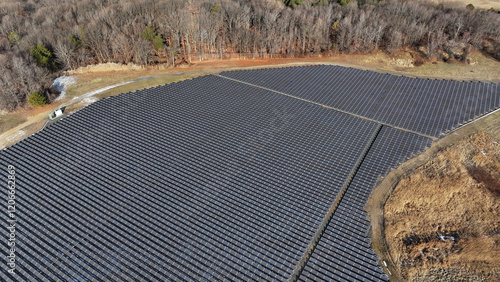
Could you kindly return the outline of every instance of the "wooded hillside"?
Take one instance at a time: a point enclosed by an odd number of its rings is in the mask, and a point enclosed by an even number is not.
[[[310,1],[245,0],[64,0],[3,0],[0,5],[0,109],[12,110],[24,104],[31,92],[38,91],[52,98],[56,95],[47,88],[58,71],[92,64],[110,62],[122,63],[175,65],[203,60],[236,57],[254,58],[311,56],[321,54],[368,52],[381,49],[390,53],[403,48],[412,48],[420,53],[422,57],[465,60],[472,49],[478,49],[500,60],[500,14],[494,11],[460,8],[448,8],[421,1],[368,1],[360,2],[345,0],[329,2],[325,0]]]

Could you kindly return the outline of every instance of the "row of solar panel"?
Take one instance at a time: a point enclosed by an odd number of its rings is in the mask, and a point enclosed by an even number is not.
[[[221,148],[222,147],[223,148],[227,146],[223,144],[222,144]],[[198,142],[199,142],[204,140],[195,140]],[[197,134],[201,134],[203,133],[197,132]],[[317,162],[317,159],[313,160],[316,162]],[[184,124],[180,127],[185,126],[185,124]],[[270,154],[273,154],[273,152],[270,152]],[[310,177],[306,177],[310,179],[312,178]],[[221,144],[216,144],[219,145]],[[275,165],[277,164],[272,164]],[[227,145],[229,145],[228,143]],[[259,165],[261,165],[260,163]]]
[[[15,164],[22,172],[19,184],[22,210],[18,215],[26,230],[19,236],[23,243],[20,249],[20,276],[30,279],[66,280],[75,279],[119,280],[138,278],[160,279],[166,277],[182,279],[283,279],[289,276],[374,129],[374,123],[216,77],[206,77],[191,81],[107,99],[93,104],[1,153],[2,162]],[[256,132],[263,135],[262,139],[255,138]]]
[[[300,278],[301,281],[334,280],[354,281],[353,280],[365,281],[386,280],[385,275],[381,274],[381,270],[377,265],[376,257],[370,247],[370,242],[367,234],[370,227],[364,207],[379,177],[385,174],[388,170],[412,155],[422,151],[426,147],[430,145],[431,140],[414,134],[387,127],[383,127],[376,140],[364,160],[355,177],[348,188],[328,227]]]
[[[477,82],[463,82],[448,80],[440,80],[418,79],[336,66],[315,66],[243,71],[222,72],[221,75],[281,92],[363,116],[388,124],[436,137],[445,132],[488,112],[500,107],[500,86],[496,84]]]
[[[296,123],[297,118],[293,115],[302,113],[293,112],[294,107],[284,108],[286,110],[276,113],[279,116],[270,122],[263,123],[269,125],[268,131],[262,130],[264,139],[256,139],[254,137],[245,139],[244,130],[236,129],[239,135],[238,138],[245,141],[238,146],[238,150],[228,150],[227,147],[234,147],[231,142],[224,142],[225,138],[216,138],[221,134],[227,134],[227,131],[218,129],[215,132],[210,130],[203,131],[204,127],[214,124],[204,122],[206,117],[215,114],[218,115],[220,122],[223,122],[232,117],[234,120],[235,115],[242,115],[243,109],[236,109],[228,110],[227,105],[232,103],[231,99],[222,99],[226,102],[224,106],[217,108],[216,104],[210,106],[210,109],[203,112],[203,108],[196,104],[197,100],[200,99],[198,96],[190,100],[182,96],[177,96],[178,99],[164,99],[166,97],[161,92],[175,92],[175,89],[164,90],[156,93],[161,99],[155,101],[155,103],[145,104],[141,109],[142,111],[135,119],[130,119],[131,114],[136,111],[135,106],[132,111],[128,104],[133,105],[141,101],[140,96],[136,94],[154,94],[152,90],[151,92],[144,91],[130,95],[129,99],[125,103],[117,103],[104,106],[104,103],[98,103],[102,108],[90,111],[89,116],[86,117],[87,121],[91,124],[86,134],[89,136],[97,139],[93,144],[104,146],[101,141],[112,141],[119,142],[121,144],[120,148],[113,151],[108,151],[108,155],[101,156],[101,160],[113,159],[112,165],[121,169],[115,171],[116,175],[120,177],[118,179],[126,179],[127,181],[133,181],[139,185],[142,183],[136,180],[140,179],[137,174],[144,173],[144,169],[137,168],[137,164],[132,160],[137,158],[139,161],[138,163],[146,166],[150,165],[148,162],[143,161],[145,151],[153,151],[148,155],[148,160],[161,167],[167,163],[167,166],[181,163],[182,170],[171,168],[171,171],[168,172],[180,175],[176,178],[176,185],[181,182],[185,190],[192,198],[202,194],[202,197],[209,197],[211,194],[205,194],[204,196],[202,191],[193,190],[192,187],[205,184],[205,185],[214,185],[234,187],[242,175],[242,172],[249,176],[247,178],[247,185],[253,186],[254,189],[256,186],[258,191],[256,194],[245,194],[237,191],[233,194],[235,196],[225,197],[224,200],[229,203],[233,203],[233,208],[239,218],[250,217],[250,221],[244,222],[245,225],[254,224],[254,226],[266,226],[266,224],[273,226],[277,223],[281,229],[270,232],[276,235],[287,231],[287,235],[290,233],[289,225],[294,225],[280,219],[279,215],[288,212],[294,215],[292,221],[298,223],[291,227],[296,228],[294,235],[301,234],[308,229],[303,229],[302,226],[316,226],[322,218],[317,216],[322,207],[316,203],[316,200],[310,202],[318,213],[315,214],[301,212],[299,207],[302,203],[291,201],[293,203],[282,210],[266,210],[269,205],[274,199],[271,198],[276,195],[278,201],[287,195],[291,195],[290,198],[301,197],[300,189],[286,190],[290,185],[280,185],[283,179],[279,179],[273,183],[273,181],[268,179],[289,172],[293,180],[297,180],[295,183],[298,185],[307,185],[309,188],[311,185],[318,185],[317,188],[327,184],[328,181],[315,182],[315,177],[308,176],[309,172],[304,172],[304,168],[294,164],[300,164],[301,162],[308,161],[312,164],[321,163],[319,170],[331,169],[332,159],[335,158],[335,162],[339,163],[337,158],[342,159],[341,157],[333,155],[321,155],[316,153],[317,157],[311,159],[304,156],[296,157],[298,151],[306,150],[309,155],[310,152],[307,149],[313,148],[318,151],[318,147],[315,146],[292,146],[294,149],[288,150],[290,146],[278,146],[278,148],[274,148],[272,152],[266,152],[266,157],[273,159],[278,158],[281,154],[287,155],[288,165],[284,165],[280,162],[271,162],[258,153],[262,147],[270,144],[267,140],[276,139],[273,133],[279,132],[278,136],[281,135],[280,126],[287,122],[282,120],[290,117],[288,114],[292,113],[292,123]],[[222,218],[220,213],[215,213],[213,215],[216,218],[216,224],[211,223],[216,233],[221,228],[228,228],[228,226],[233,229],[228,229],[228,234],[235,231],[238,235],[233,237],[224,237],[225,240],[237,245],[236,249],[232,248],[227,249],[227,245],[223,248],[229,250],[229,253],[216,253],[219,256],[217,262],[222,261],[215,272],[212,267],[203,264],[199,267],[200,259],[194,259],[188,255],[190,252],[183,251],[180,256],[182,263],[171,263],[172,268],[168,268],[170,272],[164,273],[168,277],[203,277],[210,280],[210,277],[225,277],[241,278],[241,277],[249,277],[258,278],[257,276],[253,276],[251,271],[250,276],[246,276],[248,273],[244,271],[237,274],[243,261],[248,265],[253,264],[253,268],[264,273],[266,271],[271,274],[266,278],[275,277],[278,272],[281,277],[286,277],[287,272],[279,265],[268,265],[267,268],[262,268],[262,265],[255,262],[256,258],[245,256],[241,259],[241,255],[239,259],[227,260],[227,257],[234,257],[240,255],[241,250],[246,250],[248,246],[246,245],[253,237],[240,236],[242,233],[238,230],[241,226],[233,221],[229,221],[224,218],[227,214],[223,214]],[[358,239],[363,238],[359,243],[357,239],[353,246],[343,247],[344,251],[351,253],[356,258],[363,258],[364,255],[370,256],[373,254],[360,246],[362,243],[366,244],[362,233],[366,233],[367,223],[359,219],[364,218],[359,212],[362,211],[363,200],[359,200],[368,195],[371,188],[374,185],[366,186],[371,180],[377,176],[371,176],[368,180],[361,180],[363,182],[364,192],[355,196],[349,194],[349,192],[345,195],[346,203],[342,202],[338,214],[343,215],[346,213],[356,215],[346,220],[342,219],[345,228],[337,228],[336,231],[341,233],[336,233],[338,238],[342,242],[346,243],[346,240],[352,241],[353,238],[345,238],[340,235],[350,234]],[[330,124],[328,124],[329,121],[323,119],[324,115],[322,113],[321,118],[317,118],[316,123],[309,124],[293,133],[297,134],[305,129],[314,127],[315,130],[318,130],[318,124],[321,124],[320,129],[329,128],[328,132],[330,138],[332,135],[341,136],[343,135],[348,137],[340,140],[336,140],[335,144],[350,145],[338,141],[345,141],[350,138],[361,142],[363,138],[353,135],[353,131],[360,130],[359,124],[349,121],[338,129],[332,130],[333,125],[330,120]],[[208,177],[197,177],[197,170],[206,170],[210,168],[206,166],[196,165],[200,163],[211,163],[214,162],[213,154],[217,162],[224,162],[236,156],[241,156],[237,162],[231,161],[231,166],[225,167],[233,172],[229,176],[219,173],[219,171],[213,171],[218,176],[218,179],[214,181],[209,175]],[[184,150],[193,150],[196,153],[187,157],[191,159],[186,160],[186,157],[178,157],[185,151],[174,148],[168,151],[170,153],[161,155],[164,150],[158,150],[157,148],[139,148],[135,145],[146,140],[157,146],[169,146],[170,144],[183,145]],[[105,110],[113,109],[116,114],[115,120],[120,120],[121,116],[126,117],[126,121],[132,124],[129,127],[118,124],[113,127],[108,123],[96,123],[93,118],[97,117],[105,120],[107,117],[99,114],[100,110]],[[68,263],[73,264],[68,273],[61,262],[51,262],[58,266],[54,273],[59,273],[59,279],[81,275],[80,277],[86,277],[79,272],[78,268],[75,268],[74,264],[79,265],[77,261],[85,262],[85,255],[80,257],[79,260],[74,259]],[[88,140],[80,143],[81,152],[71,155],[72,158],[79,160],[80,162],[89,162],[80,156],[92,151],[94,155],[90,157],[97,158],[102,152],[94,151],[90,142]],[[178,120],[184,121],[178,124],[169,124],[169,129],[173,129],[172,132],[180,131],[182,134],[176,135],[172,133],[171,135],[162,135],[158,137],[158,133],[165,131],[164,120],[182,117],[184,114],[186,117]],[[103,271],[108,253],[103,252],[97,261],[101,260],[95,269],[100,269],[102,271],[97,273],[86,269],[86,273],[94,273],[93,277],[103,278],[103,275],[110,275],[105,272],[110,270]],[[186,209],[176,215],[175,210],[166,210],[165,213],[179,218],[200,216],[203,210],[199,209],[193,213],[192,209]],[[164,103],[168,103],[170,105],[178,102],[178,107],[183,109],[172,113],[172,115],[164,115],[158,119],[158,113],[155,110],[165,110]],[[109,179],[108,176],[99,174],[99,170],[91,170],[99,176],[98,180],[91,181],[87,178],[83,178],[82,183],[90,181],[91,183],[102,183],[102,185],[108,185],[110,180],[115,181],[116,179]],[[126,251],[119,254],[125,257],[125,265],[129,260],[135,263],[131,269],[137,268],[139,266],[144,267],[144,263],[131,256]],[[254,129],[264,124],[253,118],[256,114],[259,114],[254,108],[243,113],[246,114],[245,119],[251,118],[254,125]],[[201,247],[201,256],[213,254],[213,249],[205,249],[205,245],[200,245],[201,240],[189,241],[198,244],[198,248],[193,249],[194,252],[200,252]],[[190,90],[192,92],[206,92],[206,87],[199,87],[194,90],[182,84],[175,85],[180,89],[178,94],[181,95]],[[361,262],[353,268],[359,270],[366,275],[369,273],[367,266],[371,260],[361,259]],[[277,261],[281,261],[282,265],[291,263],[293,261],[276,255],[261,254],[262,258],[269,259],[269,257]],[[183,128],[190,128],[192,131],[200,131],[205,134],[200,139],[197,134],[189,136],[188,138],[183,138]],[[188,227],[189,232],[179,226],[187,224],[182,220],[176,223],[181,224],[177,226],[176,232],[185,233],[188,239],[185,240],[198,240],[189,238],[190,232],[194,232]],[[341,267],[344,262],[339,263],[336,267],[344,270],[336,273],[342,277],[343,275],[361,275],[350,272],[349,267]],[[278,167],[280,170],[276,174],[269,174],[268,171],[254,171],[263,166]],[[308,138],[298,138],[299,136],[295,136],[298,143],[317,142],[317,137],[311,138],[311,134],[305,134]],[[61,153],[58,150],[51,150],[46,152],[49,160],[54,160],[61,157]],[[201,154],[201,157],[198,156],[205,151],[201,149],[193,148],[194,142],[211,148],[211,153],[206,155]],[[153,272],[141,273],[142,277],[152,277],[159,274],[156,273],[154,271],[163,270],[163,268],[157,269],[156,267]],[[296,242],[298,237],[286,237],[284,241],[287,247],[290,247],[290,242]],[[127,136],[130,130],[136,130],[136,131],[147,130],[142,132],[141,136]],[[262,106],[269,110],[272,110],[272,107],[268,107],[268,101],[250,101],[250,103],[263,103]],[[266,196],[264,187],[274,185],[273,193],[268,193]],[[265,213],[254,214],[251,206],[258,207],[259,210],[265,210]],[[306,191],[306,194],[318,195],[315,198],[318,199],[322,196],[316,192],[317,190]],[[124,208],[125,204],[131,204],[132,202],[120,201],[114,204]],[[132,277],[138,273],[137,270],[132,271],[130,269],[123,270],[126,273],[134,273],[126,277]],[[167,184],[172,183],[167,181],[173,181],[171,176],[160,181],[161,184]],[[72,128],[87,128],[83,124],[76,124],[68,128],[70,131]],[[249,213],[241,213],[237,210],[242,204]],[[36,265],[33,260],[28,260],[27,270]],[[207,201],[199,200],[192,201],[196,205],[207,204]],[[323,147],[319,147],[322,152],[332,144],[322,143]],[[223,125],[230,128],[231,132],[235,131],[234,126],[231,127],[231,123]],[[210,143],[203,142],[203,138],[211,138],[213,142]],[[119,193],[113,195],[109,199],[112,200],[120,197]],[[207,235],[202,234],[206,240],[212,240],[209,233]],[[316,218],[313,224],[304,218]],[[122,156],[124,151],[133,157],[119,157]],[[184,101],[194,103],[192,108],[191,104],[185,105],[181,103]],[[56,139],[60,138],[60,135],[56,132],[52,137]],[[242,170],[242,164],[249,167],[248,171]],[[342,181],[342,178],[336,174],[335,181]],[[252,204],[245,205],[247,203],[247,199],[255,200]],[[122,139],[116,139],[114,136],[123,135],[126,136]],[[26,277],[30,277],[30,274],[23,270],[21,271]],[[161,177],[164,177],[162,169],[157,171]],[[184,194],[178,194],[179,200],[183,200]],[[102,138],[104,131],[110,139]],[[245,100],[245,95],[234,100]],[[67,244],[71,248],[77,248],[77,245]],[[182,263],[186,263],[190,267],[183,268]],[[260,111],[264,116],[266,112],[261,107]],[[161,163],[162,158],[168,158],[168,161]],[[324,178],[325,174],[318,174],[317,177]],[[158,191],[163,191],[163,186],[158,186]],[[76,177],[72,180],[79,182],[80,177]],[[233,106],[237,108],[240,103],[233,103]],[[362,171],[358,171],[359,177],[362,178]],[[222,190],[217,188],[214,191],[221,193]],[[409,140],[399,140],[396,144],[401,144],[399,141],[404,142]],[[262,237],[268,240],[271,238],[266,235]],[[263,225],[260,216],[266,220]],[[184,145],[187,142],[192,141],[189,146]],[[117,228],[123,227],[119,221]],[[126,275],[120,271],[116,275]],[[197,114],[194,109],[199,110],[201,114]],[[273,142],[283,142],[283,140],[274,140]],[[37,159],[38,162],[44,161],[43,158]],[[235,85],[235,88],[241,88],[241,85]],[[246,107],[249,101],[243,101]],[[280,154],[275,154],[276,149],[279,150]],[[259,220],[255,221],[252,218],[259,217]],[[296,258],[300,256],[299,253],[295,253]],[[287,136],[284,138],[285,141],[291,137]],[[277,203],[280,206],[283,204],[283,201]],[[194,179],[194,181],[186,181],[186,179]],[[241,121],[235,121],[236,124],[240,124]],[[74,254],[67,256],[75,258]],[[230,276],[231,273],[236,273],[235,276]],[[328,196],[328,189],[324,189]],[[318,246],[318,250],[325,247]],[[213,91],[219,91],[220,89],[213,89]],[[260,181],[255,182],[254,179],[259,179]],[[59,190],[56,186],[54,192]],[[203,82],[210,85],[211,82]],[[113,101],[115,98],[105,101]],[[310,115],[310,112],[302,115]],[[68,142],[74,142],[74,140],[68,140]],[[358,142],[353,146],[359,146]],[[345,151],[351,150],[351,148],[345,149]],[[190,243],[186,246],[194,246]],[[67,251],[68,247],[62,247]],[[112,128],[112,130],[106,130],[107,128]],[[289,131],[291,128],[284,128]],[[61,199],[62,202],[68,199]],[[213,98],[213,96],[203,98]],[[327,200],[331,200],[330,195]],[[91,259],[95,264],[95,259]],[[151,267],[150,265],[146,265],[145,267]],[[233,168],[231,166],[236,166],[236,169]],[[318,160],[323,160],[322,162],[318,162]],[[174,232],[172,236],[176,237]],[[219,207],[220,203],[216,202]],[[290,257],[294,256],[293,252]],[[366,187],[370,187],[367,191]],[[101,194],[104,196],[109,194]],[[349,276],[352,278],[357,276]],[[361,131],[366,129],[361,128]],[[67,176],[63,173],[62,176]],[[297,229],[301,232],[296,232]],[[43,275],[48,275],[46,272]],[[214,99],[214,101],[221,99]],[[73,233],[66,233],[75,235]],[[300,244],[295,246],[297,248]],[[180,267],[181,270],[176,269]],[[270,93],[266,93],[268,96]],[[219,125],[217,128],[221,128]],[[132,144],[128,144],[133,141]],[[249,146],[247,144],[253,144]],[[100,180],[102,177],[104,180]],[[44,203],[40,201],[38,203]],[[210,205],[212,202],[208,202]],[[355,210],[353,207],[357,207]],[[64,260],[64,256],[61,257]],[[249,164],[248,161],[252,162]],[[272,216],[268,217],[269,214]],[[161,241],[162,244],[165,242]],[[273,271],[269,272],[270,269]]]

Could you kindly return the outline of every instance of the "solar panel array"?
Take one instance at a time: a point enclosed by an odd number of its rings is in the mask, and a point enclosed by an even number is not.
[[[226,278],[231,280],[284,279],[290,275],[376,128],[375,123],[277,94],[214,76],[207,77],[105,99],[87,107],[2,152],[0,156],[3,168],[9,164],[16,166],[18,179],[18,277],[23,280],[131,280],[141,278],[156,280],[168,278],[193,280]],[[1,277],[6,278],[6,267],[3,263]],[[2,245],[2,254],[7,254],[7,245]]]
[[[459,124],[498,107],[500,103],[500,86],[492,84],[413,79],[378,73],[332,66],[308,67],[230,72],[217,76],[208,76],[100,100],[1,152],[0,166],[15,165],[17,174],[17,261],[16,276],[9,276],[6,264],[1,265],[0,279],[63,281],[98,280],[102,281],[159,280],[285,280],[294,273],[318,229],[328,220],[327,213],[344,185],[349,185],[311,256],[300,273],[299,280],[386,280],[367,241],[368,222],[363,208],[378,178],[407,157],[417,153],[430,144],[431,140],[420,135],[437,136]],[[0,244],[0,257],[6,260],[7,244]],[[7,170],[1,170],[0,176],[7,180]],[[400,127],[420,134],[403,131],[392,127]],[[7,230],[2,229],[1,236],[7,238]],[[320,107],[318,103],[335,108]]]
[[[220,75],[285,93],[375,120],[384,123],[435,137],[477,117],[500,107],[500,84],[477,82],[462,82],[450,80],[440,80],[418,79],[330,65],[297,67],[224,72]]]
[[[384,126],[370,149],[343,197],[328,226],[300,277],[300,281],[323,281],[327,280],[346,281],[369,281],[388,280],[377,265],[376,257],[371,248],[368,233],[370,224],[367,220],[367,215],[364,208],[372,190],[380,176],[384,175],[398,163],[402,163],[405,159],[422,151],[431,144],[431,139],[388,127]]]

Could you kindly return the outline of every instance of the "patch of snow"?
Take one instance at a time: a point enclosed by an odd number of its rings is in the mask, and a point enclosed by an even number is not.
[[[8,141],[10,141],[18,137],[26,135],[24,134],[26,133],[22,130],[19,130],[18,132],[11,135],[5,138]]]
[[[59,101],[65,97],[67,88],[72,85],[76,84],[76,80],[75,77],[71,76],[61,76],[54,80],[52,87],[53,87],[57,88],[60,93],[59,97],[56,98],[55,101]]]
[[[128,82],[124,82],[113,85],[106,87],[93,91],[87,93],[81,96],[75,97],[74,96],[73,100],[80,99],[84,100],[89,98],[95,95],[105,91],[113,88],[131,83],[132,81],[126,81]]]
[[[90,97],[86,97],[88,98],[84,98],[80,103],[82,103],[88,105],[93,103],[99,100],[96,98]]]
[[[83,102],[88,103],[92,103],[98,100],[97,98],[88,97],[88,98],[83,99]]]

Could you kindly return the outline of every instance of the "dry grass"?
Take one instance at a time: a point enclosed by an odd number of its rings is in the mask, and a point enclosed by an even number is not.
[[[142,72],[134,71],[107,71],[105,72],[92,72],[75,75],[77,82],[75,85],[69,87],[67,93],[67,97],[71,98],[112,85],[131,80],[147,76],[152,73],[147,71]]]
[[[406,50],[390,56],[380,51],[370,55],[354,55],[349,59],[349,63],[355,66],[363,66],[381,71],[418,77],[429,78],[435,78],[459,80],[472,80],[496,82],[500,82],[500,62],[492,58],[484,56],[482,53],[475,51],[470,54],[471,64],[454,61],[444,62],[440,60],[436,60],[423,63],[421,55],[412,50]],[[422,63],[421,65],[417,63],[418,61]]]
[[[152,79],[135,82],[121,86],[105,91],[96,95],[96,98],[101,99],[106,97],[113,96],[123,93],[132,92],[138,90],[146,89],[162,85],[176,82],[188,79],[195,77],[194,75],[185,74],[187,75],[179,75],[163,77],[153,78]]]
[[[380,260],[380,264],[391,281],[403,281],[399,274],[396,264],[390,254],[386,243],[384,224],[385,220],[384,215],[384,207],[390,195],[402,178],[410,174],[416,169],[426,164],[440,152],[481,131],[486,132],[491,136],[500,136],[500,111],[497,112],[475,121],[451,133],[436,141],[423,153],[411,159],[394,169],[385,177],[381,179],[379,184],[375,187],[365,208],[368,214],[371,225],[371,245]],[[386,267],[382,260],[388,265]]]
[[[427,280],[445,280],[449,281],[466,280],[500,281],[500,185],[500,135],[497,131],[477,133],[438,153],[434,157],[401,180],[387,201],[385,208],[385,237],[395,266],[404,280],[422,281]],[[442,239],[438,236],[449,236]]]
[[[198,62],[189,66],[185,65],[178,68],[166,68],[161,66],[154,68],[144,68],[132,65],[102,64],[79,69],[68,73],[76,77],[77,83],[69,88],[67,94],[68,99],[108,86],[131,80],[150,76],[175,75],[179,72],[186,78],[223,71],[227,69],[252,68],[312,64],[336,64],[378,71],[422,77],[445,78],[465,80],[500,81],[500,62],[484,56],[477,51],[471,55],[474,64],[466,64],[458,62],[448,63],[440,62],[426,63],[418,67],[413,66],[414,59],[409,51],[402,51],[397,54],[389,56],[383,52],[378,52],[371,54],[349,55],[341,55],[333,57],[256,59],[239,60],[235,59],[219,61],[208,61]],[[110,91],[111,95],[147,88],[179,80],[166,78],[163,83],[162,78],[154,79],[131,84]],[[121,93],[117,89],[124,89]]]
[[[192,78],[198,76],[195,74],[190,74],[168,75],[161,77],[157,77],[139,81],[130,83],[113,88],[99,93],[93,96],[90,100],[97,100],[112,96],[115,96],[124,93],[132,92],[138,90],[146,89],[162,85],[180,81]],[[76,111],[80,109],[88,104],[88,102],[82,101],[78,103],[67,104],[66,113],[71,113]],[[85,83],[89,81],[87,80],[93,76],[88,76],[86,81],[83,82]],[[102,72],[99,72],[99,77],[103,77]],[[137,79],[136,77],[131,79]],[[116,84],[120,82],[114,83]]]
[[[17,113],[12,113],[4,115],[0,115],[0,135],[4,132],[21,124],[25,122],[27,119],[25,115],[21,113],[15,112]]]
[[[475,8],[488,9],[493,8],[496,10],[500,10],[500,1],[496,0],[430,0],[433,2],[442,4],[447,5],[451,5],[459,7],[465,7],[469,4],[473,4]]]

